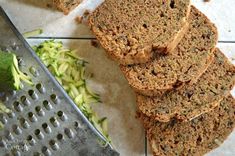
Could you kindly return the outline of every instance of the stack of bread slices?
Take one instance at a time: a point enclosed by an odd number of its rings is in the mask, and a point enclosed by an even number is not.
[[[233,130],[235,126],[235,99],[229,94],[235,83],[235,68],[224,55],[216,46],[218,37],[217,29],[213,23],[201,12],[196,8],[190,4],[190,0],[105,0],[90,16],[88,22],[91,29],[109,56],[120,64],[121,70],[131,86],[136,92],[137,99],[138,117],[142,122],[147,132],[147,136],[154,155],[178,156],[187,155],[202,155],[219,146]]]

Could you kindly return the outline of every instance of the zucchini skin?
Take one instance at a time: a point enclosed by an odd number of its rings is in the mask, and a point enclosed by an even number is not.
[[[0,51],[0,90],[18,90],[19,88],[18,79],[17,71],[15,69],[14,59],[16,59],[16,56],[14,54]]]

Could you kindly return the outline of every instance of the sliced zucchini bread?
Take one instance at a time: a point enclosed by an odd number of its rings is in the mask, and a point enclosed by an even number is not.
[[[88,23],[91,29],[99,41],[110,57],[122,64],[129,64],[144,63],[150,60],[154,52],[155,53],[171,53],[185,33],[187,29],[187,20],[190,10],[190,0],[116,0],[106,0],[89,16]]]
[[[121,69],[129,83],[134,89],[138,93],[149,96],[154,96],[161,95],[167,91],[175,88],[180,87],[187,83],[192,83],[197,81],[198,79],[207,68],[213,60],[214,54],[213,54],[217,41],[218,35],[217,30],[214,24],[212,24],[208,18],[193,6],[192,5],[191,12],[189,18],[189,30],[172,53],[171,55],[163,56],[155,56],[155,58],[146,64],[132,65],[127,66],[123,65],[120,66]]]
[[[216,148],[224,142],[224,141],[233,130],[235,126],[235,101],[232,96],[227,97],[229,98],[224,99],[221,103],[219,107],[217,107],[212,111],[202,115],[188,122],[181,122],[174,120],[167,123],[163,123],[155,121],[148,117],[140,113],[140,117],[147,131],[147,136],[151,147],[154,154],[152,155],[157,156],[201,156],[210,151]]]
[[[137,104],[140,111],[146,115],[156,120],[164,122],[169,122],[173,118],[183,121],[193,120],[192,119],[211,110],[216,107],[220,103],[223,98],[229,94],[235,83],[235,66],[229,62],[229,61],[218,48],[215,51],[215,59],[213,63],[209,67],[207,71],[200,77],[198,81],[195,85],[185,86],[178,90],[173,90],[166,94],[160,97],[149,97],[137,94]]]
[[[71,11],[79,5],[82,1],[83,0],[53,0],[53,5],[58,9],[63,12],[64,12],[65,15],[69,14],[70,10]]]

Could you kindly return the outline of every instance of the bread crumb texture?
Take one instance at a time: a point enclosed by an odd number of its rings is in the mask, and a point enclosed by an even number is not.
[[[90,16],[88,22],[93,32],[110,57],[122,64],[146,63],[152,57],[154,49],[156,53],[167,53],[175,47],[181,33],[184,32],[186,23],[190,10],[190,0],[156,0],[152,1],[148,0],[107,0],[99,6]]]

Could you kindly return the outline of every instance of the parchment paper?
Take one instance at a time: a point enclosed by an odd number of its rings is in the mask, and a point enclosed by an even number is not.
[[[50,3],[51,0],[0,0],[0,4],[8,11],[10,16],[13,20],[17,27],[23,32],[35,29],[35,28],[42,27],[45,33],[41,36],[60,37],[92,37],[92,36],[89,30],[86,26],[80,24],[78,25],[74,20],[75,17],[82,14],[86,9],[92,10],[98,5],[105,0],[84,0],[84,2],[67,16],[63,16],[63,13],[57,11],[46,7],[46,3]],[[235,13],[234,9],[235,5],[235,0],[212,0],[209,2],[205,3],[204,0],[192,0],[192,4],[196,6],[200,10],[204,13],[215,23],[218,28],[219,32],[219,41],[235,41]]]
[[[88,71],[94,73],[94,78],[89,81],[90,86],[100,93],[103,99],[103,104],[93,106],[100,116],[107,116],[109,121],[109,132],[113,141],[115,148],[120,152],[122,156],[140,156],[144,155],[145,144],[144,141],[144,132],[141,124],[135,118],[135,95],[122,75],[116,63],[107,58],[102,48],[96,48],[90,45],[90,40],[66,39],[68,40],[62,40],[68,48],[77,49],[79,54],[91,63],[88,66]],[[87,27],[80,24],[78,25],[74,20],[75,17],[82,14],[86,9],[92,10],[104,0],[86,0],[77,8],[67,16],[64,15],[56,10],[46,7],[48,0],[0,0],[0,4],[8,13],[14,23],[21,32],[29,31],[38,28],[43,28],[44,32],[40,37],[65,37],[88,38],[93,37]],[[235,64],[235,44],[230,41],[235,41],[235,13],[234,11],[235,1],[227,0],[214,0],[208,3],[204,3],[203,0],[192,0],[195,5],[207,15],[208,15],[213,22],[215,22],[218,27],[221,41],[228,41],[231,43],[221,43],[218,45]],[[221,147],[208,154],[210,156],[235,156],[235,132],[233,132]],[[33,44],[41,42],[42,40],[31,40],[29,42]],[[235,95],[235,91],[233,91],[233,95]]]

